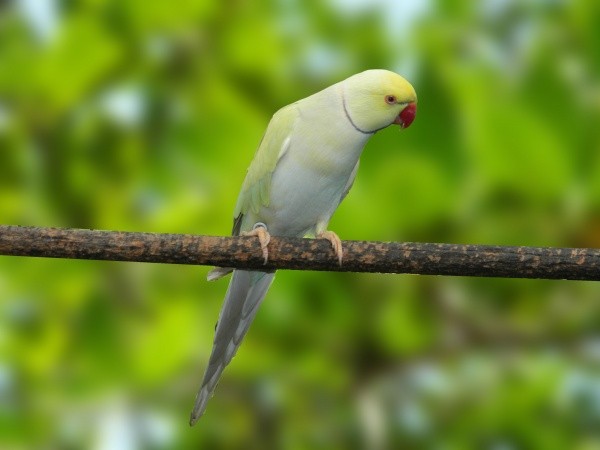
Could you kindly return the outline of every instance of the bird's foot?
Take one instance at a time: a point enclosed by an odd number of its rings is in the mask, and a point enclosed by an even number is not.
[[[266,265],[268,261],[268,246],[271,237],[267,230],[267,228],[265,224],[261,222],[257,222],[253,227],[251,231],[243,232],[240,234],[243,236],[254,236],[258,237],[264,259],[264,264]]]
[[[316,235],[317,238],[324,239],[328,240],[331,244],[340,264],[338,265],[342,266],[343,254],[342,242],[336,233],[332,231],[327,230],[320,232]]]

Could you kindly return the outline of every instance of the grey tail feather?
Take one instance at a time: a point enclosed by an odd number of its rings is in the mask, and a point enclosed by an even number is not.
[[[258,272],[235,270],[228,288],[216,328],[214,341],[212,350],[199,392],[198,392],[190,418],[190,426],[194,425],[203,414],[208,401],[212,395],[223,371],[235,354],[256,314],[258,308],[273,280],[275,273]]]
[[[232,272],[235,269],[231,268],[216,267],[214,268],[208,272],[207,277],[207,281],[214,281],[224,277],[225,276]]]

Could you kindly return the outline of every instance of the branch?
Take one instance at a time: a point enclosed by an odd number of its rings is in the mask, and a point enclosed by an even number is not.
[[[246,269],[272,270],[280,269],[360,272],[399,273],[437,275],[585,280],[600,280],[600,249],[578,248],[550,248],[391,242],[343,241],[344,259],[340,267],[328,241],[320,239],[311,239],[272,237],[269,247],[269,263],[264,265],[258,240],[253,237],[228,237],[70,229],[26,227],[0,225],[0,255],[180,264],[209,265]]]

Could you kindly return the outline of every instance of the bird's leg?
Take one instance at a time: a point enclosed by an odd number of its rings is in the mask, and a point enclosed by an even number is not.
[[[257,222],[253,227],[251,231],[241,232],[241,236],[254,236],[258,237],[264,259],[264,264],[267,264],[268,260],[268,246],[271,237],[269,233],[265,224],[261,222]]]
[[[325,239],[330,242],[337,257],[339,262],[339,265],[342,266],[343,252],[342,243],[340,239],[336,233],[332,231],[327,230],[317,233],[316,237],[321,239]]]

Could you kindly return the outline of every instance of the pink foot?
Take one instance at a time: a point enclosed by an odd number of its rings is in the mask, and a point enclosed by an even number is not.
[[[241,232],[241,236],[254,236],[258,237],[264,259],[264,264],[267,264],[268,260],[268,245],[270,241],[270,235],[268,232],[265,224],[258,222],[260,223],[255,224],[252,230],[245,232]]]
[[[317,234],[316,238],[326,239],[330,242],[337,257],[339,262],[339,265],[342,266],[343,254],[342,242],[335,232],[330,231],[326,230]]]

